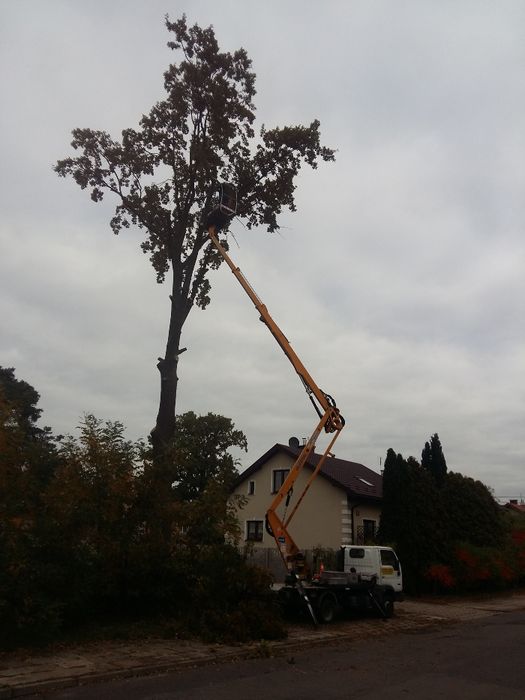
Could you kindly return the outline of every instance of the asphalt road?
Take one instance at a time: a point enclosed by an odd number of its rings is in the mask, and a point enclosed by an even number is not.
[[[525,700],[525,611],[503,613],[437,628],[402,633],[398,632],[369,640],[361,639],[351,642],[292,653],[278,658],[263,658],[198,668],[162,676],[135,678],[103,684],[78,687],[46,694],[49,700],[278,700],[345,700],[353,697],[362,700],[411,698],[429,700],[444,698],[448,700]]]

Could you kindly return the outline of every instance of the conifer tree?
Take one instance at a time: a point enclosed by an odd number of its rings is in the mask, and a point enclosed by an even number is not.
[[[441,486],[444,484],[447,472],[447,466],[441,443],[438,434],[436,433],[430,438],[430,442],[426,442],[422,452],[422,459],[421,464],[423,468],[428,470],[433,477],[437,485]]]

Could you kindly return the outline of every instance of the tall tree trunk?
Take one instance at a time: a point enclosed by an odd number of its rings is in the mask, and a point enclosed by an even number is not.
[[[160,459],[166,447],[174,437],[175,429],[176,402],[178,382],[177,368],[180,354],[186,349],[179,347],[182,332],[182,328],[191,307],[191,302],[181,295],[180,289],[175,289],[176,283],[174,279],[173,292],[171,296],[171,312],[165,357],[159,357],[157,365],[160,375],[160,394],[159,407],[155,426],[151,432],[150,436],[153,449],[154,458]]]

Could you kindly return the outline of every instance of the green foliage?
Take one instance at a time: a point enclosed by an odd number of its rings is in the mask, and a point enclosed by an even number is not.
[[[510,537],[510,531],[500,508],[485,485],[478,481],[453,472],[448,472],[439,437],[435,434],[423,449],[421,467],[413,457],[406,460],[390,448],[387,453],[383,477],[383,503],[380,527],[380,540],[395,545],[402,562],[407,590],[411,592],[459,590],[507,585],[517,580],[525,572]]]
[[[231,182],[238,192],[238,215],[249,229],[261,225],[271,232],[279,229],[278,216],[284,208],[295,210],[294,194],[297,176],[304,164],[316,169],[318,161],[334,161],[334,151],[320,144],[319,121],[315,120],[308,126],[262,127],[257,137],[254,130],[255,75],[251,70],[251,62],[243,48],[231,53],[221,52],[212,27],[188,26],[185,16],[173,23],[166,16],[166,28],[174,39],[167,45],[179,55],[181,62],[170,65],[164,76],[165,99],[158,102],[142,117],[138,129],[126,128],[118,141],[105,132],[86,128],[73,130],[72,148],[80,154],[58,161],[54,170],[62,177],[72,177],[81,188],[89,191],[93,202],[99,202],[109,192],[118,202],[111,224],[114,234],[135,225],[143,231],[142,249],[149,257],[159,283],[172,268],[171,309],[166,352],[158,365],[161,376],[160,405],[152,440],[157,452],[162,451],[174,436],[177,383],[177,364],[181,331],[189,312],[194,305],[204,309],[210,302],[209,270],[218,268],[223,260],[207,236],[206,218],[215,203],[218,181]],[[227,248],[225,228],[222,243]]]
[[[521,524],[515,526],[511,531],[512,553],[512,560],[515,564],[516,576],[516,581],[522,585],[525,584],[525,524]]]
[[[159,281],[163,280],[171,264],[184,264],[182,286],[187,299],[204,307],[209,301],[203,284],[205,272],[212,262],[217,266],[218,258],[211,251],[200,267],[198,277],[190,284],[198,252],[207,242],[204,217],[211,209],[219,180],[231,182],[237,188],[240,204],[238,215],[245,220],[248,228],[265,224],[270,232],[278,229],[277,216],[284,206],[294,210],[294,181],[303,162],[315,168],[318,160],[334,160],[334,151],[320,145],[318,120],[307,126],[290,126],[260,131],[260,139],[255,139],[254,120],[255,75],[251,70],[251,61],[243,48],[229,54],[220,52],[213,28],[188,27],[185,16],[173,23],[166,17],[166,28],[175,37],[167,46],[181,54],[181,62],[170,65],[164,76],[165,99],[155,104],[147,115],[143,116],[138,130],[124,129],[121,141],[115,141],[106,132],[75,128],[72,145],[81,155],[59,161],[54,169],[61,176],[71,176],[82,189],[89,189],[94,202],[101,201],[107,192],[114,194],[119,202],[111,225],[115,234],[133,224],[146,231],[142,249],[149,255]]]
[[[442,485],[445,480],[447,472],[447,466],[438,434],[436,433],[431,437],[430,442],[426,442],[422,454],[421,466],[429,471],[438,485]]]
[[[444,514],[441,501],[435,498],[435,485],[429,473],[411,456],[406,461],[401,454],[396,455],[392,450],[388,450],[383,476],[383,503],[379,534],[380,541],[394,544],[402,563],[408,589],[416,593],[420,584],[419,572],[423,571],[434,561],[442,556],[445,550],[443,535]]]
[[[15,377],[14,369],[0,367],[0,463],[2,467],[0,474],[0,492],[7,487],[3,480],[13,481],[13,498],[8,505],[11,512],[30,510],[36,506],[40,489],[48,482],[57,464],[56,441],[48,427],[41,428],[36,425],[42,411],[37,406],[40,397],[36,390],[28,383]]]
[[[451,567],[456,579],[458,590],[482,590],[503,588],[514,580],[516,572],[514,568],[515,560],[509,556],[510,552],[506,552],[498,548],[483,546],[478,547],[469,543],[458,543],[453,552]]]
[[[229,545],[201,547],[195,552],[191,569],[191,577],[187,582],[187,607],[179,612],[183,620],[186,614],[186,626],[208,641],[222,641],[228,643],[237,643],[255,639],[274,639],[283,637],[285,634],[276,600],[270,588],[271,578],[268,572],[248,564],[235,547]]]
[[[383,495],[379,536],[380,540],[384,542],[392,542],[397,541],[398,530],[401,528],[405,514],[403,507],[402,475],[405,467],[405,463],[401,455],[397,455],[392,448],[388,448],[384,464],[382,484],[383,486]]]
[[[61,447],[62,464],[45,494],[47,544],[58,566],[65,566],[70,556],[75,563],[73,577],[76,586],[60,586],[62,601],[67,602],[71,613],[79,608],[79,600],[98,600],[97,605],[120,598],[124,595],[126,584],[126,564],[138,524],[138,514],[135,507],[137,495],[135,477],[141,447],[123,439],[124,426],[117,422],[103,422],[91,415],[86,415],[80,426],[80,438],[68,436]]]
[[[511,532],[511,536],[506,538],[502,546],[497,547],[487,546],[476,546],[467,542],[455,543],[449,554],[449,563],[445,565],[433,565],[426,571],[426,577],[431,584],[434,591],[439,592],[451,591],[458,592],[482,592],[498,590],[502,590],[511,586],[522,585],[525,579],[525,531],[516,530]]]
[[[450,566],[445,564],[433,564],[428,567],[424,573],[425,578],[430,585],[433,593],[439,593],[448,592],[456,587],[457,583]]]
[[[41,542],[37,534],[43,520],[43,491],[54,477],[59,464],[59,458],[54,440],[48,428],[41,429],[36,424],[41,412],[37,407],[39,396],[32,386],[26,382],[16,379],[13,369],[0,368],[0,646],[17,642],[26,629],[31,629],[35,643],[44,639],[49,632],[57,629],[60,621],[60,605],[49,595],[46,588],[39,589],[38,580],[39,572],[35,568],[35,562],[43,561]],[[44,560],[43,566],[49,566]]]
[[[176,495],[182,500],[190,501],[202,494],[210,483],[221,486],[228,493],[237,474],[235,461],[228,450],[234,446],[247,451],[247,443],[245,435],[240,431],[235,429],[231,419],[211,413],[204,416],[198,416],[192,412],[188,412],[176,418],[176,431],[172,449],[171,458],[175,464],[174,477]]]
[[[126,440],[121,422],[104,422],[88,414],[80,424],[78,437],[66,436],[52,454],[54,462],[50,477],[37,486],[32,460],[38,458],[32,434],[11,417],[17,412],[0,387],[0,648],[13,648],[22,644],[44,644],[76,630],[106,627],[123,633],[142,620],[145,629],[165,634],[169,620],[173,634],[236,642],[254,638],[283,636],[284,631],[271,594],[268,575],[250,566],[235,548],[240,528],[226,489],[232,465],[227,452],[231,446],[245,446],[245,437],[228,419],[214,415],[198,418],[192,413],[180,417],[186,467],[193,463],[201,481],[181,470],[176,488],[159,489],[149,447]],[[192,495],[183,500],[180,493]],[[206,461],[199,470],[199,459]]]
[[[0,366],[0,390],[4,399],[10,410],[9,424],[18,426],[28,435],[40,431],[35,425],[41,414],[42,410],[36,407],[40,397],[36,390],[29,384],[23,380],[16,379],[14,372],[14,368],[4,368]]]
[[[447,510],[447,540],[452,541],[464,541],[479,547],[498,547],[503,545],[507,533],[507,529],[501,509],[494,499],[489,489],[481,482],[457,473],[449,472],[443,486],[443,497]]]

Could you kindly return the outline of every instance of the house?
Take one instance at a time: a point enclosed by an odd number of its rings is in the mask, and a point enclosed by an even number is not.
[[[382,492],[382,476],[361,464],[329,456],[322,467],[289,526],[290,533],[301,549],[306,550],[320,547],[337,550],[343,544],[360,544],[373,540],[379,526]],[[274,540],[264,528],[265,515],[274,495],[281,486],[300,452],[298,440],[292,437],[288,445],[276,444],[272,447],[241,474],[235,485],[233,493],[245,497],[246,504],[239,510],[238,515],[244,535],[244,541],[253,543],[254,547],[267,548],[275,546]],[[299,495],[320,458],[320,454],[312,454],[294,485],[294,492]],[[288,508],[288,514],[294,506],[293,495]],[[283,518],[284,504],[280,504],[279,513]]]
[[[512,499],[507,503],[506,503],[504,507],[514,513],[525,515],[525,504],[523,503],[523,499],[520,503],[517,499]]]

